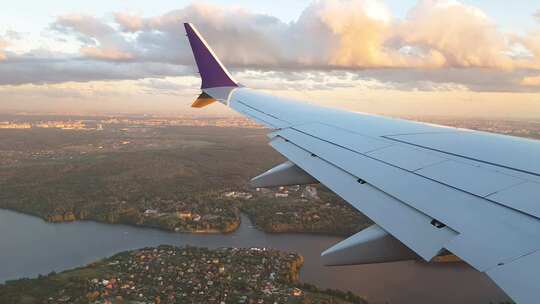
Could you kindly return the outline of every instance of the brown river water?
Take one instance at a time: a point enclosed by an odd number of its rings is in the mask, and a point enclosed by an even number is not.
[[[476,271],[463,263],[448,263],[430,264],[418,262],[407,262],[341,267],[326,267],[321,264],[319,258],[321,252],[342,239],[338,237],[302,234],[268,234],[255,229],[247,217],[242,216],[242,225],[235,233],[223,235],[200,235],[172,233],[153,229],[88,222],[81,222],[52,224],[35,217],[0,209],[0,282],[25,277],[35,277],[39,274],[46,274],[52,271],[56,272],[84,265],[122,251],[163,244],[200,246],[213,248],[220,247],[268,247],[301,253],[306,259],[301,272],[301,280],[325,288],[331,288],[352,291],[368,299],[372,303],[413,304],[497,303],[508,300],[507,296],[485,275]]]

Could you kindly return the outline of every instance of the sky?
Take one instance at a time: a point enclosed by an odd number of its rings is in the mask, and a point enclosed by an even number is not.
[[[81,1],[61,0],[39,1],[19,0],[6,5],[0,12],[0,113],[54,113],[99,114],[125,113],[171,115],[231,115],[230,111],[219,105],[199,110],[190,109],[189,105],[200,91],[193,60],[182,26],[182,22],[193,22],[236,78],[245,85],[277,95],[291,97],[351,110],[396,116],[421,116],[425,115],[540,119],[540,1],[524,0],[509,1],[495,0],[282,0],[265,1],[107,0]]]

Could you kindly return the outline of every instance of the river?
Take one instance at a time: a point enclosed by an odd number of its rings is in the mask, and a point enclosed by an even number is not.
[[[0,209],[0,282],[7,280],[25,277],[35,277],[39,274],[46,274],[52,271],[60,271],[84,265],[122,251],[163,244],[201,246],[213,248],[220,247],[268,247],[298,252],[306,258],[301,273],[301,280],[325,288],[332,288],[352,291],[367,298],[372,303],[413,304],[488,303],[508,300],[504,293],[487,277],[464,264],[429,264],[417,262],[405,262],[358,266],[336,267],[324,267],[320,263],[318,254],[341,239],[337,237],[300,234],[268,234],[257,230],[246,216],[242,216],[242,225],[235,233],[224,235],[201,235],[173,233],[152,229],[120,225],[103,224],[94,222],[81,222],[52,224],[32,216]]]

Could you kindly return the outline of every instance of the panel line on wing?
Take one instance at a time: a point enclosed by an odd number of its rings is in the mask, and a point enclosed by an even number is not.
[[[383,138],[391,140],[405,144],[418,147],[429,150],[466,159],[481,163],[512,170],[528,174],[535,176],[540,177],[540,174],[534,172],[513,167],[505,165],[484,160],[460,154],[450,152],[419,144],[417,144],[407,141],[387,136],[382,136]]]
[[[277,120],[283,121],[288,123],[290,123],[273,115],[268,113],[266,113],[245,103],[240,100],[236,100],[237,103],[244,105],[244,106],[249,108],[255,111],[260,112],[260,113],[271,117]]]
[[[277,132],[280,136],[305,149],[318,158],[325,160],[337,167],[355,176],[359,176],[369,184],[409,206],[447,225],[461,234],[445,247],[457,254],[476,268],[480,270],[485,270],[507,260],[540,247],[540,223],[537,218],[531,215],[491,201],[442,183],[368,157],[362,154],[290,128]],[[491,251],[488,255],[483,249],[487,248]],[[324,184],[333,182],[320,180]],[[411,191],[411,189],[422,189],[422,191]],[[514,246],[507,246],[508,242]]]
[[[428,261],[440,252],[446,243],[459,234],[449,227],[438,229],[431,225],[433,218],[370,184],[359,185],[356,176],[321,158],[313,157],[311,152],[291,142],[287,142],[283,137],[277,136],[269,144],[286,157],[348,201],[353,206],[364,213],[378,224]]]
[[[419,174],[418,171],[412,171],[406,170],[392,163],[382,160],[373,157],[368,154],[361,153],[348,147],[342,145],[317,136],[317,135],[307,133],[302,130],[297,128],[297,126],[293,126],[288,129],[293,130],[302,134],[324,142],[329,144],[346,150],[356,154],[398,169],[408,172],[417,176],[436,183],[478,198],[486,200],[492,203],[515,211],[525,215],[530,216],[538,220],[540,218],[537,213],[532,214],[524,211],[509,204],[505,204],[501,202],[492,199],[486,195],[480,195],[455,186],[425,175]],[[517,183],[512,186],[515,186],[519,183]]]

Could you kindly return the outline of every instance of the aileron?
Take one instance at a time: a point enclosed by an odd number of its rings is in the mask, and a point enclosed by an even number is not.
[[[277,136],[271,142],[271,146],[322,183],[330,188],[397,238],[423,258],[428,261],[438,254],[449,240],[456,236],[457,232],[447,227],[439,229],[431,225],[432,218],[399,201],[385,193],[368,184],[360,184],[357,177],[333,165],[305,150]]]

